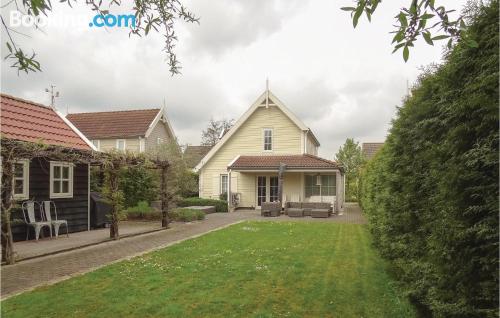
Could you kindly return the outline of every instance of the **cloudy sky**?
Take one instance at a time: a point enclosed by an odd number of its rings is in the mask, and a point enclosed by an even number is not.
[[[1,78],[2,92],[43,103],[50,104],[50,96],[43,90],[51,84],[55,84],[61,95],[56,102],[57,108],[63,112],[80,112],[160,107],[165,98],[170,120],[181,143],[199,144],[201,132],[210,118],[238,118],[265,89],[265,80],[269,77],[270,89],[314,131],[321,143],[320,155],[331,159],[347,137],[353,137],[359,142],[383,141],[396,109],[407,91],[407,83],[412,83],[419,73],[419,67],[440,60],[442,49],[440,44],[433,47],[420,43],[411,51],[409,63],[404,63],[400,53],[392,54],[391,37],[393,18],[401,6],[411,1],[384,1],[370,23],[365,20],[354,30],[348,13],[341,11],[339,7],[351,5],[351,0],[281,0],[190,0],[184,2],[200,19],[200,25],[177,24],[176,30],[180,38],[176,51],[183,66],[182,75],[171,76],[162,49],[163,45],[161,35],[155,34],[143,38],[129,37],[127,29],[113,28],[89,28],[88,23],[93,15],[84,4],[74,5],[74,9],[54,1],[54,10],[48,18],[60,24],[46,27],[41,31],[27,28],[17,29],[31,37],[16,35],[16,41],[26,50],[35,50],[44,72],[18,75],[16,69],[9,68],[11,61],[2,61]],[[460,9],[465,1],[438,1],[451,8]],[[125,0],[120,8],[112,7],[110,12],[132,12]],[[72,26],[62,25],[64,19],[72,21]]]

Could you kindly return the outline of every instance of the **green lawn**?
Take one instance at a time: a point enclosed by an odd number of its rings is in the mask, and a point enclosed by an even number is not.
[[[224,317],[414,317],[414,312],[408,301],[398,293],[385,269],[386,265],[372,248],[370,236],[365,225],[322,223],[246,222],[136,258],[107,266],[94,272],[53,285],[22,294],[2,302],[1,317]]]

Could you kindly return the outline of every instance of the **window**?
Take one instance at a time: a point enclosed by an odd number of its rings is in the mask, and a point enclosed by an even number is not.
[[[163,139],[159,137],[157,139],[157,143],[159,146],[162,142],[163,144]]]
[[[126,148],[126,141],[123,139],[117,139],[116,142],[116,149],[121,150],[125,150]]]
[[[100,140],[92,140],[92,142],[97,149],[100,150]]]
[[[21,200],[29,198],[29,160],[21,160],[14,163],[14,165],[13,192],[14,198]]]
[[[336,175],[305,175],[305,197],[318,196],[336,196]]]
[[[273,130],[271,129],[264,129],[264,150],[267,151],[272,151],[273,149],[272,143],[273,135]]]
[[[65,162],[54,162],[50,161],[50,198],[73,198],[73,164]]]
[[[145,140],[144,138],[140,138],[139,141],[139,150],[140,152],[144,152],[145,150]]]
[[[258,176],[257,190],[257,196],[258,206],[262,206],[262,202],[266,202],[266,185],[267,181],[266,176]]]
[[[228,175],[224,174],[220,175],[220,194],[226,194],[227,196],[228,190]]]

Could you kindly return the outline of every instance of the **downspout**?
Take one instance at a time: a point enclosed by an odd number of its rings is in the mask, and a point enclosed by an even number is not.
[[[88,222],[88,231],[90,231],[90,176],[91,178],[90,171],[90,162],[88,165],[88,195],[87,206],[88,218],[87,216]]]
[[[228,176],[228,188],[227,195],[228,207],[228,211],[231,212],[232,204],[231,186],[231,169],[229,169]]]

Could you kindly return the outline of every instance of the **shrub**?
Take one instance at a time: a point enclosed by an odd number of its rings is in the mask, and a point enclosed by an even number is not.
[[[145,201],[140,201],[136,206],[130,207],[125,210],[125,213],[128,219],[160,219],[162,214],[151,207],[150,207],[149,203]]]
[[[125,201],[124,203],[125,207],[131,207],[136,205],[140,201],[145,201],[150,202],[155,200],[159,192],[158,179],[158,174],[156,170],[147,168],[143,166],[138,166],[136,167],[130,167],[121,171],[120,178],[120,188],[124,194]]]
[[[464,37],[478,41],[479,48],[470,47],[462,40],[445,58],[445,63],[431,71],[427,71],[399,110],[384,147],[367,165],[362,175],[361,202],[376,244],[383,255],[389,259],[406,292],[422,311],[424,317],[498,317],[499,270],[498,265],[498,191],[499,100],[498,77],[498,1],[492,1],[488,7],[481,7]]]
[[[189,222],[196,220],[201,220],[205,219],[205,214],[203,211],[195,209],[179,208],[178,208],[171,211],[170,216],[172,219],[176,221]]]
[[[228,212],[228,202],[223,200],[207,199],[195,197],[190,197],[192,198],[185,198],[181,200],[177,203],[177,206],[181,207],[196,206],[215,206],[217,212]]]

